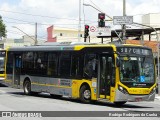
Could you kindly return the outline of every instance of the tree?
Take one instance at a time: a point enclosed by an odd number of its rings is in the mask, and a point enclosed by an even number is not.
[[[1,15],[0,17],[0,38],[5,37],[6,37],[6,28],[5,23],[4,25]]]

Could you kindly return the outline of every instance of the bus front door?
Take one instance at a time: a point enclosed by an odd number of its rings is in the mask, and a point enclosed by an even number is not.
[[[100,56],[99,59],[99,63],[98,63],[99,65],[98,72],[99,70],[98,75],[99,73],[98,78],[98,88],[99,86],[98,91],[98,97],[101,98],[106,98],[106,96],[110,96],[110,91],[111,75],[111,70],[110,66],[111,66],[110,64],[112,63],[108,62],[109,56],[111,59],[111,56],[104,54]]]
[[[14,86],[18,88],[19,88],[20,84],[20,78],[21,64],[21,55],[19,54],[15,54],[14,61],[14,69],[13,67],[14,71],[14,78],[13,76],[14,80]]]

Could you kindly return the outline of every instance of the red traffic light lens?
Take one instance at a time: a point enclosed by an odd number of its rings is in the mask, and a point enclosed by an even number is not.
[[[104,15],[100,15],[99,17],[100,19],[104,19],[106,17]]]
[[[98,19],[104,20],[105,18],[105,13],[99,13],[98,15]]]
[[[85,25],[85,29],[89,29],[89,25]]]

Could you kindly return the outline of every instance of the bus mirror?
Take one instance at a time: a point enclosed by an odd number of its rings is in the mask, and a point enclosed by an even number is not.
[[[120,60],[118,56],[116,59],[116,63],[117,67],[120,67]]]

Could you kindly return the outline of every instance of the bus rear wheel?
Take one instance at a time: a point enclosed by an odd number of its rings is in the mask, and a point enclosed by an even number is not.
[[[31,82],[28,80],[27,79],[24,83],[23,90],[24,88],[24,94],[29,95],[31,94]]]
[[[83,85],[80,90],[80,100],[84,103],[90,103],[91,101],[91,91],[89,87],[85,85]]]

